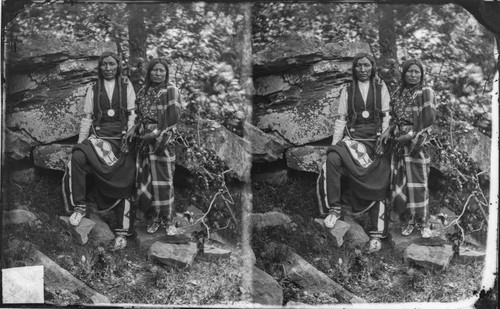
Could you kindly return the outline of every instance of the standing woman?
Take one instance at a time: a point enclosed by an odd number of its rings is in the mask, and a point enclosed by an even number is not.
[[[429,238],[431,234],[429,223],[429,198],[428,181],[430,158],[427,149],[431,127],[435,120],[435,92],[425,84],[424,68],[421,62],[417,60],[408,60],[403,64],[402,83],[400,87],[392,96],[392,116],[395,145],[393,149],[391,167],[393,172],[391,184],[393,208],[399,213],[403,214],[407,221],[402,230],[402,235],[409,236],[417,226],[423,238]]]
[[[168,82],[169,78],[168,64],[164,59],[156,58],[149,63],[145,80],[146,84],[137,94],[138,127],[139,137],[137,165],[138,175],[137,182],[139,207],[150,221],[147,228],[147,233],[155,233],[161,226],[165,226],[167,235],[176,235],[176,229],[171,223],[175,212],[173,179],[175,164],[175,155],[173,145],[173,133],[180,114],[180,98],[178,88]]]

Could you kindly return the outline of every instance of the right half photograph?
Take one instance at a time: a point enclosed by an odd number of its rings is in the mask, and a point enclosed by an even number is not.
[[[499,2],[481,1],[466,8],[457,4],[415,4],[254,2],[252,6],[253,114],[245,132],[252,144],[251,188],[252,192],[251,245],[255,258],[253,277],[253,303],[279,306],[336,305],[366,303],[382,303],[414,308],[428,303],[489,308],[497,302],[498,127],[498,70],[500,25],[491,13],[500,10]]]

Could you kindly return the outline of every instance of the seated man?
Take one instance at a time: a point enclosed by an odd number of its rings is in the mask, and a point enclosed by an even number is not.
[[[329,228],[333,228],[337,220],[343,216],[343,203],[341,199],[341,176],[346,174],[348,181],[351,207],[354,214],[358,214],[368,211],[371,223],[369,231],[370,237],[370,251],[377,251],[381,249],[381,238],[387,236],[388,217],[385,200],[389,189],[390,165],[388,154],[382,154],[376,148],[382,132],[386,133],[390,121],[389,110],[390,97],[385,83],[376,76],[375,62],[372,56],[361,52],[354,57],[352,69],[353,80],[352,84],[342,90],[338,110],[339,117],[335,122],[332,144],[327,151],[327,158],[318,179],[318,197],[320,204],[320,212],[323,213],[323,207],[327,208],[329,213],[325,220],[325,225]]]
[[[129,202],[134,190],[136,170],[135,163],[135,153],[121,153],[121,145],[124,134],[134,125],[135,117],[135,92],[128,79],[120,76],[120,59],[118,55],[108,52],[104,52],[98,62],[98,79],[95,85],[88,89],[84,107],[85,116],[81,119],[78,143],[73,147],[71,160],[63,180],[65,201],[72,206],[73,212],[69,219],[71,225],[78,226],[83,218],[88,214],[86,175],[91,173],[94,177],[97,207],[102,211],[114,209],[116,215],[117,225],[115,229],[116,238],[112,250],[123,249],[127,243],[125,236],[130,236],[133,232],[133,228],[135,216],[135,207]]]

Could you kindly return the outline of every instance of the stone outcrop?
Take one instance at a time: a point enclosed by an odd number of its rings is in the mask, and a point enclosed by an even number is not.
[[[369,52],[369,45],[356,43],[342,44],[335,43],[319,45],[308,39],[297,38],[289,42],[277,43],[270,46],[266,49],[255,54],[253,60],[255,92],[254,101],[254,121],[257,127],[265,131],[273,131],[278,133],[287,141],[297,146],[319,141],[332,135],[333,119],[336,112],[341,89],[351,74],[351,61],[355,54],[362,51]]]

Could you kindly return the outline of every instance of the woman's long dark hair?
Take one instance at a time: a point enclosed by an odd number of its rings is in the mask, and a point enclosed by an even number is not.
[[[401,84],[399,91],[403,91],[403,89],[410,88],[421,88],[424,86],[425,82],[425,71],[423,65],[420,61],[415,59],[411,59],[403,63],[402,67]],[[405,76],[411,65],[417,65],[419,68],[421,72],[421,76],[420,80],[418,84],[414,86],[410,86],[405,80]]]
[[[145,87],[145,92],[147,92],[150,87],[151,87],[153,83],[151,80],[150,76],[151,72],[155,65],[159,63],[163,65],[165,68],[166,72],[166,76],[165,81],[158,86],[162,87],[167,85],[169,81],[169,69],[168,64],[166,60],[162,58],[153,58],[149,63],[145,79],[146,84]]]

